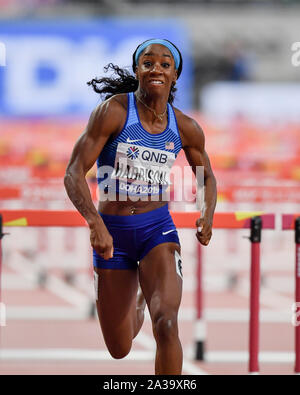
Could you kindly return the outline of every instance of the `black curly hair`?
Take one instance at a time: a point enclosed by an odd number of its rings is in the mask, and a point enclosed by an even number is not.
[[[92,86],[95,92],[100,94],[106,100],[115,95],[121,93],[125,93],[132,92],[136,91],[139,85],[139,82],[128,70],[120,68],[119,66],[110,63],[104,67],[104,71],[107,72],[112,69],[114,72],[111,77],[107,77],[93,78],[91,81],[87,82],[87,85]],[[172,44],[177,50],[179,54],[180,58],[180,63],[177,70],[177,77],[178,79],[182,71],[182,56],[180,52],[176,46],[168,40],[165,40]],[[173,84],[172,86],[169,95],[168,101],[171,105],[174,101],[175,97],[175,93],[177,90]],[[137,65],[135,60],[135,56],[136,52],[142,43],[136,48],[133,54],[132,67],[133,73],[135,73]]]

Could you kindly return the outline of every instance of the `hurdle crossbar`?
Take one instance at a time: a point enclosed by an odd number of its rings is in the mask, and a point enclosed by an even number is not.
[[[65,211],[33,210],[2,210],[1,212],[3,219],[3,226],[24,226],[35,227],[39,226],[54,227],[76,227],[87,226],[85,219],[76,211]],[[251,229],[251,218],[258,216],[262,217],[262,229],[274,229],[275,223],[275,218],[274,214],[270,214],[259,212],[234,212],[230,213],[215,213],[214,218],[213,227],[221,229]],[[196,221],[199,217],[199,212],[171,212],[172,217],[177,228],[194,228]]]

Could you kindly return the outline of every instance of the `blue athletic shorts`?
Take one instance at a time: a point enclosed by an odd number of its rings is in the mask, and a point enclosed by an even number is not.
[[[168,209],[168,204],[164,206],[146,213],[127,216],[107,215],[99,213],[105,224],[113,239],[114,253],[112,259],[106,260],[100,256],[93,249],[93,263],[94,267],[106,269],[136,269],[138,266],[138,262],[142,260],[152,248],[162,243],[170,242],[174,242],[180,245],[178,234]]]

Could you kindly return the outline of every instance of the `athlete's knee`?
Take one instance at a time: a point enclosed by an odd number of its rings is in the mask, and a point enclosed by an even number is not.
[[[121,359],[127,356],[131,349],[131,342],[129,343],[120,343],[116,342],[113,344],[107,344],[107,347],[110,354],[114,359]]]
[[[130,350],[130,349],[126,350],[109,350],[111,356],[115,359],[121,359],[127,356]]]
[[[104,337],[107,348],[111,356],[115,359],[121,359],[125,357],[130,352],[132,344],[132,339],[128,338],[124,336],[113,336],[108,337],[106,336]]]
[[[171,311],[164,312],[160,312],[156,313],[153,319],[153,331],[155,339],[159,342],[165,342],[170,341],[178,336],[177,312]]]

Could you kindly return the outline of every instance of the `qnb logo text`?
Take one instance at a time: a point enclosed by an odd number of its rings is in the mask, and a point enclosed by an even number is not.
[[[142,158],[144,161],[148,161],[164,164],[167,162],[168,157],[166,154],[158,152],[157,153],[149,150],[144,150],[142,154]]]
[[[6,66],[6,48],[4,43],[2,42],[0,42],[0,68],[2,65],[2,67]]]
[[[293,52],[291,59],[291,62],[294,67],[299,67],[300,65],[300,42],[294,42],[291,47],[291,51]]]

